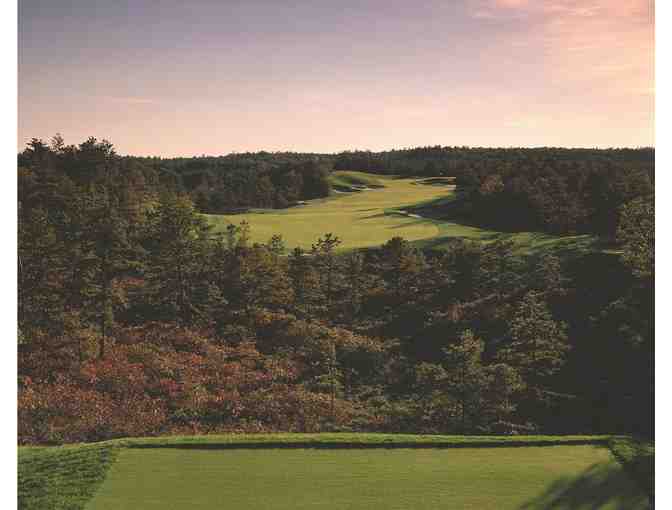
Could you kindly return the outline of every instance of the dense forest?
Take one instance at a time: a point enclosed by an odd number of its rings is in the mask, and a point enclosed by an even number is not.
[[[201,212],[216,213],[236,212],[250,207],[263,208],[284,208],[294,205],[300,201],[328,196],[330,191],[328,176],[329,164],[317,155],[290,153],[269,153],[262,152],[253,154],[234,154],[218,157],[175,158],[171,159],[149,158],[139,158],[140,162],[153,169],[177,191],[189,193]]]
[[[26,150],[19,155],[18,162],[19,168],[42,168],[66,177],[76,185],[87,185],[96,180],[96,174],[90,170],[98,165],[110,164],[100,159],[102,154],[114,155],[114,166],[109,170],[124,175],[126,191],[154,194],[167,190],[188,195],[195,203],[199,211],[205,213],[235,213],[250,208],[286,208],[305,200],[328,196],[330,192],[328,174],[331,164],[327,158],[312,154],[278,153],[233,154],[219,157],[172,158],[116,156],[111,143],[90,138],[81,144],[66,146],[61,136],[57,134],[48,146],[42,140],[33,139]]]
[[[345,153],[335,156],[267,153],[167,160],[118,156],[109,142],[90,139],[75,147],[56,137],[49,145],[35,139],[18,157],[19,439],[21,443],[58,443],[144,435],[225,431],[312,431],[343,430],[465,433],[653,433],[654,278],[653,150],[469,149],[432,148],[382,153]],[[456,239],[445,251],[420,250],[400,237],[372,250],[339,251],[340,240],[327,232],[308,250],[287,250],[279,234],[263,244],[251,244],[246,223],[215,235],[201,214],[245,207],[287,207],[295,201],[327,195],[330,168],[406,174],[455,176],[462,187],[461,200],[449,211],[502,228],[595,233],[618,243],[618,253],[592,252],[564,258],[551,254],[521,256],[506,242],[482,244]]]
[[[177,190],[189,193],[200,212],[219,213],[236,212],[249,207],[284,208],[308,199],[327,196],[329,192],[328,170],[358,170],[372,173],[430,177],[453,176],[462,192],[460,200],[431,211],[431,215],[448,216],[479,225],[509,231],[531,230],[562,234],[573,233],[589,233],[615,238],[620,207],[636,197],[653,195],[654,183],[654,151],[650,149],[616,149],[610,150],[545,148],[537,149],[491,149],[448,147],[426,147],[377,153],[365,152],[346,152],[335,155],[321,154],[275,153],[233,154],[216,158],[208,157],[167,159],[149,158],[139,160],[154,169]]]
[[[216,157],[168,158],[119,157],[123,175],[134,177],[133,188],[157,192],[161,189],[187,194],[201,213],[226,214],[242,212],[250,208],[287,208],[306,200],[328,196],[331,188],[328,177],[331,170],[352,170],[391,175],[432,177],[447,176],[455,178],[460,190],[460,199],[425,212],[433,216],[458,218],[463,222],[509,231],[533,230],[559,234],[588,233],[615,239],[620,208],[635,198],[653,196],[655,151],[649,148],[608,150],[547,148],[531,149],[498,149],[455,147],[423,147],[376,153],[361,151],[330,154],[265,152],[234,154]],[[90,151],[98,142],[93,138],[77,146],[66,146],[58,134],[49,147],[40,140],[33,140],[26,151],[19,155],[19,167],[30,168],[37,164],[49,166],[80,184],[89,180]]]
[[[561,148],[515,149],[500,149],[445,147],[426,147],[378,153],[364,152],[348,152],[339,154],[334,161],[334,169],[354,169],[381,174],[455,177],[458,184],[463,191],[462,200],[445,206],[442,213],[478,224],[505,230],[533,230],[554,233],[590,233],[612,238],[616,235],[619,211],[623,205],[638,197],[653,195],[655,150],[649,148],[635,149],[565,149]]]

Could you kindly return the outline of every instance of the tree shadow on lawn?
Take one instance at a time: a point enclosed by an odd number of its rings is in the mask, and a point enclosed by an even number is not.
[[[357,221],[379,218],[387,216],[388,215],[384,212],[379,212],[381,213],[377,213],[366,216],[359,217],[358,216]]]
[[[652,508],[647,497],[618,464],[613,462],[592,465],[577,477],[566,477],[556,480],[540,495],[521,506],[519,510],[595,510],[605,508],[616,510],[644,510]]]
[[[476,230],[464,234],[460,232],[450,235],[442,235],[420,241],[420,247],[427,249],[440,249],[452,242],[459,239],[463,240],[490,243],[497,241],[512,241],[515,246],[514,251],[520,254],[535,255],[549,251],[549,250],[559,255],[565,255],[578,254],[595,251],[602,251],[610,247],[592,236],[585,234],[576,235],[558,236],[541,232],[519,232],[515,233],[497,232],[484,230],[480,232]],[[455,223],[455,227],[469,226]],[[436,225],[441,229],[441,224]]]

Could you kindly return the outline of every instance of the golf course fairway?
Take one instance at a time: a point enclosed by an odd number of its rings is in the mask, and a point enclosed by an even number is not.
[[[263,210],[237,215],[205,215],[217,231],[223,231],[231,223],[238,224],[246,220],[251,228],[251,238],[253,242],[266,242],[275,234],[281,233],[287,247],[291,249],[298,247],[309,249],[315,241],[329,231],[343,240],[340,248],[358,248],[380,245],[398,235],[410,241],[432,238],[439,234],[439,228],[432,220],[410,217],[393,211],[403,209],[404,204],[415,204],[440,198],[452,193],[453,187],[418,184],[417,179],[403,179],[375,176],[385,187],[349,193],[335,193],[331,197],[313,200],[304,205],[287,209]]]
[[[512,241],[520,253],[532,253],[536,251],[592,249],[595,239],[590,235],[555,235],[539,232],[499,232],[446,219],[430,218],[414,213],[412,208],[422,204],[433,204],[456,199],[455,186],[447,181],[428,178],[401,178],[354,172],[335,172],[332,176],[334,182],[343,184],[355,180],[364,183],[375,183],[358,191],[342,192],[335,190],[331,197],[312,200],[302,205],[285,209],[256,209],[244,214],[226,215],[204,214],[215,232],[224,232],[229,224],[239,225],[243,220],[250,225],[250,238],[252,242],[265,243],[275,234],[281,234],[287,249],[301,248],[309,250],[316,240],[330,232],[341,240],[338,250],[345,250],[379,246],[397,236],[412,242],[419,247],[441,249],[457,238],[487,243],[499,240]]]

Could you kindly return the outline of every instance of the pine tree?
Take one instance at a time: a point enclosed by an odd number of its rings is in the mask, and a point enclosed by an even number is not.
[[[550,253],[543,253],[535,262],[532,268],[530,286],[534,289],[547,295],[559,295],[565,292],[564,288],[567,280],[562,271],[560,258],[555,255]]]
[[[329,232],[324,237],[317,240],[316,244],[312,245],[311,254],[320,278],[320,287],[323,300],[324,309],[330,314],[333,312],[334,294],[336,290],[339,266],[336,254],[336,248],[341,244],[341,240]]]
[[[265,245],[256,245],[244,250],[240,249],[235,252],[231,276],[231,288],[233,295],[230,303],[249,313],[255,308],[285,308],[293,301],[291,283],[278,258]]]
[[[565,324],[554,320],[547,305],[537,292],[530,291],[522,298],[509,322],[509,342],[497,354],[498,360],[508,364],[517,369],[530,389],[541,392],[546,379],[556,373],[564,363],[568,347]]]
[[[482,395],[486,382],[486,372],[482,363],[482,356],[485,344],[469,330],[465,330],[460,336],[457,342],[444,349],[445,359],[447,391],[458,404],[460,429],[463,434],[471,428],[471,421],[478,419],[479,411],[482,404]]]
[[[313,262],[306,252],[298,246],[292,252],[288,258],[288,274],[290,278],[294,294],[294,305],[298,315],[303,316],[310,314],[316,301],[320,283],[318,274],[313,266]]]
[[[485,367],[487,378],[487,384],[485,390],[485,397],[487,401],[488,411],[493,417],[497,426],[502,427],[509,431],[515,426],[508,422],[509,417],[516,411],[515,396],[524,390],[525,386],[520,375],[516,369],[504,363],[496,363]]]
[[[360,310],[363,290],[366,279],[366,275],[364,272],[364,256],[359,252],[354,251],[346,257],[345,274],[345,278],[347,289],[347,303],[349,310],[350,321],[353,322]]]
[[[384,277],[389,283],[396,298],[398,303],[405,301],[409,301],[411,297],[419,288],[418,276],[424,268],[425,264],[424,258],[421,253],[416,250],[409,245],[408,241],[400,237],[394,237],[382,246],[383,266],[383,273]]]
[[[269,240],[266,245],[273,257],[275,262],[277,263],[282,255],[284,255],[286,248],[282,235],[277,234],[272,236]]]
[[[105,186],[96,190],[89,195],[89,203],[85,215],[88,220],[81,237],[81,258],[75,283],[81,294],[84,307],[90,317],[99,324],[99,359],[104,357],[107,337],[114,324],[114,310],[124,299],[114,281],[135,266],[134,252],[127,236],[128,230],[126,222],[119,214],[117,204],[108,187]]]
[[[19,201],[18,230],[18,326],[23,342],[31,342],[34,336],[40,332],[57,337],[62,331],[63,304],[66,298],[62,283],[62,272],[66,259],[63,244],[49,218],[47,212],[42,209],[34,209],[28,212],[23,212]]]
[[[635,275],[641,278],[653,278],[655,267],[655,231],[654,202],[652,197],[639,197],[624,205],[620,212],[617,238],[623,245],[623,252],[622,259]]]
[[[210,228],[202,217],[198,215],[189,197],[164,193],[156,210],[150,213],[145,241],[147,255],[147,270],[150,292],[153,302],[163,310],[167,317],[175,318],[188,324],[203,313],[197,308],[196,290],[202,278],[211,276],[203,273],[203,265],[210,241]]]

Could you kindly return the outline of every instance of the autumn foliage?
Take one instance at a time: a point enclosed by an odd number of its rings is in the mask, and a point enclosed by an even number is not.
[[[125,342],[111,345],[104,359],[93,358],[81,365],[64,362],[60,371],[54,372],[54,358],[40,371],[39,362],[47,360],[38,353],[22,353],[21,367],[30,367],[31,376],[21,376],[19,392],[19,435],[21,443],[51,443],[93,441],[119,437],[177,433],[203,433],[229,431],[266,431],[283,430],[309,432],[321,430],[326,426],[345,426],[357,412],[356,407],[339,398],[332,404],[328,394],[306,388],[305,383],[313,371],[306,354],[291,356],[263,356],[251,342],[235,346],[214,345],[202,336],[203,332],[163,325],[151,325],[118,332]],[[70,354],[65,350],[59,355],[70,360]]]

